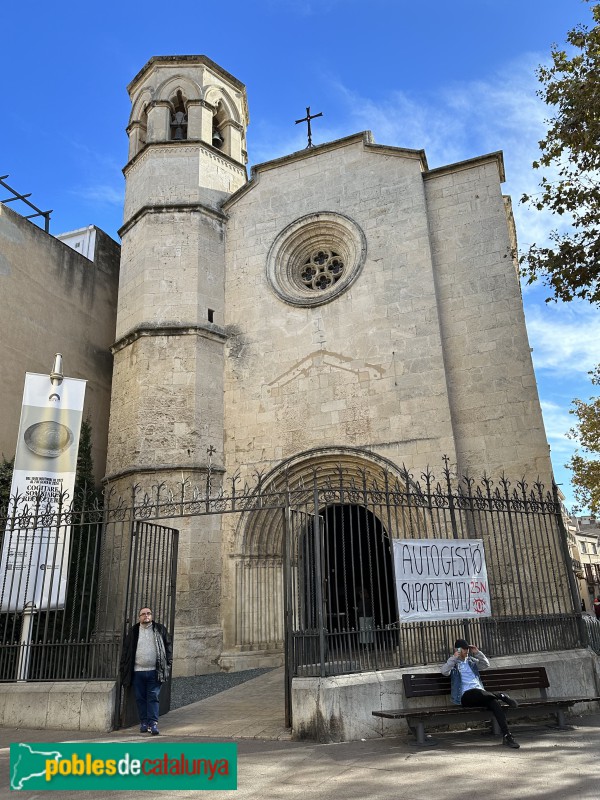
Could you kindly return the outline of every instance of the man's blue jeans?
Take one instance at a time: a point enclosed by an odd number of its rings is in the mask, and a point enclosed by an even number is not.
[[[140,722],[150,725],[154,722],[158,722],[159,712],[159,696],[161,685],[157,679],[157,674],[156,670],[149,670],[147,671],[134,671],[133,684]]]

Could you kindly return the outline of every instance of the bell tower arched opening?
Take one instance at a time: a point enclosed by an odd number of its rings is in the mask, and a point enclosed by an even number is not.
[[[212,145],[218,149],[223,149],[225,144],[225,139],[223,129],[223,127],[228,118],[224,108],[222,102],[219,102],[214,113],[212,123],[212,139],[211,141]]]
[[[178,90],[176,94],[171,101],[171,112],[170,135],[170,140],[184,140],[188,138],[188,125],[187,102],[181,90]]]
[[[148,117],[148,112],[147,105],[144,105],[141,112],[139,122],[139,149],[141,149],[146,145],[147,139]]]

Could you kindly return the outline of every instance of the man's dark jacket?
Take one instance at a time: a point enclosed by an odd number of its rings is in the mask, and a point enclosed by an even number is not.
[[[135,660],[135,656],[139,637],[140,623],[136,623],[130,630],[125,639],[120,662],[120,676],[123,687],[132,685]],[[157,678],[160,684],[167,679],[168,671],[172,663],[172,641],[166,628],[162,624],[152,621],[152,628],[155,636],[160,637],[164,646],[164,655],[157,641]]]

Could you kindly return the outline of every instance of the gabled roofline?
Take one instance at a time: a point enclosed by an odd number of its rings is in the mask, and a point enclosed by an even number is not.
[[[428,166],[425,151],[375,144],[371,131],[367,130],[336,140],[291,153],[285,156],[255,165],[251,169],[251,176],[248,182],[223,202],[221,207],[226,210],[256,185],[262,173],[292,163],[317,156],[321,154],[359,143],[363,144],[365,148],[382,154],[414,159],[420,161],[422,171],[428,171]]]
[[[226,211],[255,186],[262,173],[275,169],[287,164],[310,158],[341,148],[354,145],[362,142],[365,149],[385,155],[413,159],[420,161],[423,180],[433,179],[439,176],[472,168],[492,162],[496,162],[501,184],[506,180],[503,155],[503,151],[497,151],[432,169],[429,169],[425,151],[375,144],[371,131],[364,131],[341,139],[304,149],[270,161],[260,163],[252,167],[250,180],[234,193],[221,204],[221,208]]]
[[[448,173],[460,171],[464,169],[469,169],[493,161],[497,163],[500,179],[502,183],[506,180],[504,164],[503,151],[494,151],[494,152],[446,165],[426,171],[423,176],[424,179],[433,178]]]

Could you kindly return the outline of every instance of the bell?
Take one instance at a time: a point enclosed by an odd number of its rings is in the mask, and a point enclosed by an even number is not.
[[[183,131],[182,127],[178,127],[175,129],[174,140],[183,140],[184,136],[183,135]]]
[[[224,142],[223,138],[219,131],[215,129],[212,136],[212,145],[217,148],[221,148]]]

